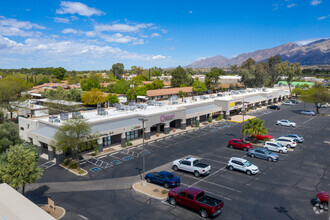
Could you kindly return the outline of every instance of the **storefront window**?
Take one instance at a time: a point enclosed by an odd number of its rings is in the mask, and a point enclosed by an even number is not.
[[[126,133],[126,140],[130,140],[138,138],[138,130],[133,131],[127,132]]]
[[[110,146],[111,144],[111,136],[107,136],[109,137],[104,137],[103,140],[103,146]]]

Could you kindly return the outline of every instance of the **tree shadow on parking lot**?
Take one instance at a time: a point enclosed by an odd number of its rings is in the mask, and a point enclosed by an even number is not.
[[[286,215],[289,219],[294,220],[294,218],[293,218],[288,214],[288,210],[287,210],[283,207],[274,207],[274,209],[278,211],[280,213],[282,213]]]
[[[46,196],[45,193],[49,188],[47,185],[43,185],[37,188],[38,189],[31,190],[25,193],[25,196],[33,202],[37,204],[47,204],[48,202],[48,197],[50,196]]]

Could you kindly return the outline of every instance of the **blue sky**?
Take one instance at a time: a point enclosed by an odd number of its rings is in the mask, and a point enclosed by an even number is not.
[[[12,0],[14,1],[2,1],[0,9],[0,68],[29,68],[34,67],[61,66],[69,70],[95,70],[110,69],[113,63],[122,62],[127,69],[134,65],[147,68],[152,66],[167,67],[174,67],[187,65],[200,58],[222,55],[230,58],[241,53],[268,48],[291,42],[297,42],[303,44],[319,38],[328,38],[330,34],[330,6],[329,1],[323,0],[238,0],[224,1],[220,0],[188,1],[183,0],[151,1],[121,1],[103,0],[63,1],[52,0],[46,1]]]

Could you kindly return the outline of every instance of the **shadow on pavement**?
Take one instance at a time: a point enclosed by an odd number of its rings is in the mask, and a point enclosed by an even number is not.
[[[47,204],[48,202],[48,197],[50,196],[46,196],[45,193],[49,188],[47,185],[43,185],[36,189],[32,190],[29,191],[25,193],[25,196],[29,199],[36,204]]]

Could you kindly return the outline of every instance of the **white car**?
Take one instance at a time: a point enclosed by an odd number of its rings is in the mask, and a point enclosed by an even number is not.
[[[264,148],[265,148],[271,151],[282,153],[287,153],[288,151],[287,147],[285,147],[281,144],[274,141],[266,141],[263,147]]]
[[[282,145],[288,148],[295,148],[297,145],[296,140],[295,142],[294,138],[288,137],[280,137],[276,139],[273,139],[271,140],[281,144]]]
[[[259,168],[256,166],[252,164],[248,161],[242,158],[232,157],[228,162],[227,166],[226,167],[230,170],[238,170],[246,173],[247,175],[256,174],[259,172]]]
[[[293,127],[297,126],[295,125],[297,124],[288,120],[282,119],[283,120],[278,120],[276,124],[277,125],[284,126]]]
[[[287,101],[282,104],[288,106],[293,106],[294,105],[291,101]]]
[[[211,170],[211,166],[207,164],[202,163],[201,164],[197,158],[187,157],[189,158],[175,160],[172,164],[172,167],[174,171],[183,170],[189,172],[194,173],[195,176],[198,177],[202,174],[205,175],[209,174],[210,170]]]

